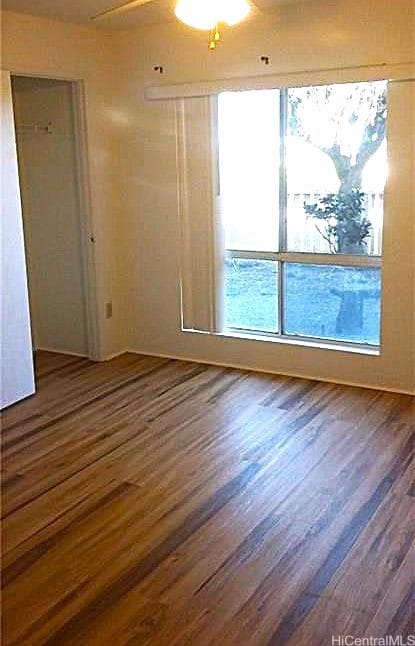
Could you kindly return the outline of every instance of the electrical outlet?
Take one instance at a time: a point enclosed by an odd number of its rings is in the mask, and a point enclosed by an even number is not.
[[[107,302],[105,305],[105,313],[106,319],[108,319],[112,318],[113,313],[113,309],[112,302]]]

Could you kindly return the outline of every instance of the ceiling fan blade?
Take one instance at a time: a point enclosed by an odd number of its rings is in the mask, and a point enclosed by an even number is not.
[[[117,15],[129,11],[153,1],[154,0],[133,0],[117,7],[111,8],[99,13],[96,15],[91,17],[92,20],[97,20]]]

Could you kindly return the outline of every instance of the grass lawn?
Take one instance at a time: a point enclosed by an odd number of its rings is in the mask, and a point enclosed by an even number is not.
[[[307,336],[379,344],[380,310],[380,270],[372,268],[356,268],[333,266],[304,265],[287,263],[284,270],[284,302],[285,306],[284,329],[285,333]],[[277,332],[279,328],[278,323],[277,291],[278,287],[277,263],[266,260],[250,260],[234,259],[226,262],[226,286],[225,313],[227,326]]]

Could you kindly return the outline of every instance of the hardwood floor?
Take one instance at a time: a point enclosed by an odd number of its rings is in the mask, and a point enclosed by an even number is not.
[[[413,401],[408,396],[130,354],[103,364],[51,353],[37,355],[38,394],[3,413],[3,617],[4,645],[186,645],[332,645],[332,636],[407,636],[413,633],[414,497],[412,462],[414,421]]]

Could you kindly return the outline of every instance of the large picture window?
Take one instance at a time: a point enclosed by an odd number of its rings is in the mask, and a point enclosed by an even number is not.
[[[225,327],[231,330],[309,339],[317,339],[372,346],[380,346],[380,322],[383,201],[387,169],[387,82],[378,81],[285,89],[221,93],[218,99],[219,182],[226,249],[225,284]]]

